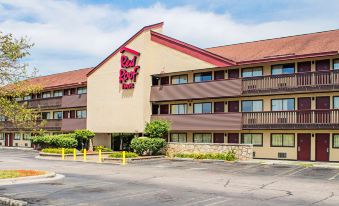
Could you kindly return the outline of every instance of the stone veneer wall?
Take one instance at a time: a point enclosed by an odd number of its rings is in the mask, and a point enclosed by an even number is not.
[[[214,143],[168,143],[167,146],[166,151],[166,155],[171,157],[175,154],[179,154],[186,153],[186,154],[193,153],[221,153],[228,152],[233,150],[236,154],[237,159],[240,160],[248,160],[253,158],[253,145],[243,144],[236,144]]]

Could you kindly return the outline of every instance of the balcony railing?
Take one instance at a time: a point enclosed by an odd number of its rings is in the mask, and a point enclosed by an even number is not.
[[[77,130],[86,129],[86,119],[63,119],[62,121],[62,125],[61,130],[64,131],[72,131]]]
[[[339,89],[339,71],[332,71],[319,71],[315,72],[299,73],[279,75],[274,75],[257,77],[243,78],[242,81],[242,88],[243,94],[249,95],[253,95],[267,93],[281,93],[295,91],[321,90],[330,90]]]
[[[242,118],[243,129],[339,129],[339,110],[309,110],[307,111],[280,111],[258,112],[251,112],[242,114]]]
[[[53,108],[60,107],[62,103],[62,97],[51,97],[53,98],[40,99],[36,99],[27,101],[28,107],[31,108],[39,108],[37,107],[44,108]]]
[[[42,129],[49,131],[60,131],[62,126],[62,120],[60,119],[53,119],[49,120],[44,120]],[[26,128],[21,128],[20,126],[14,125],[10,122],[4,121],[6,122],[0,122],[0,126],[1,130],[7,131],[11,131],[34,130],[31,128],[32,129]],[[40,119],[38,123],[38,124],[41,123]],[[36,129],[38,129],[37,127]]]
[[[87,94],[82,94],[78,95],[73,95],[57,97],[53,97],[44,99],[38,99],[28,100],[27,103],[29,108],[37,108],[39,107],[43,109],[62,108],[69,108],[82,107],[86,107],[87,103]]]

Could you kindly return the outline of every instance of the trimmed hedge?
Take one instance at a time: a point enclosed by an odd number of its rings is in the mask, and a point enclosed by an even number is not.
[[[44,136],[39,136],[33,137],[31,141],[32,141],[33,144],[40,145],[41,148],[50,148],[48,147],[57,148],[74,148],[76,147],[78,143],[76,139],[74,134],[70,133],[70,134],[48,135]]]
[[[155,155],[159,153],[166,145],[166,141],[164,139],[160,138],[154,138],[142,137],[138,137],[140,138],[136,138],[132,139],[130,147],[139,155]]]
[[[43,151],[41,152],[47,153],[58,154],[62,154],[62,148],[45,148],[41,150]],[[65,154],[72,154],[74,149],[70,148],[65,148]]]
[[[122,158],[123,155],[122,152],[115,152],[111,154],[108,156],[111,158]],[[139,155],[133,152],[126,152],[125,155],[126,158],[134,158],[139,156]]]
[[[234,161],[237,159],[235,154],[232,150],[232,152],[222,153],[200,153],[182,154],[175,154],[174,157],[183,158],[203,159],[210,159],[221,160],[230,161]]]

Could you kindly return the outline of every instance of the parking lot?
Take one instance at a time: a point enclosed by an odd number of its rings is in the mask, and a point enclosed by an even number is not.
[[[4,186],[0,186],[0,196],[26,201],[33,205],[183,205],[291,205],[338,205],[339,199],[339,170],[334,169],[306,167],[299,165],[268,165],[248,163],[239,163],[174,161],[164,159],[158,160],[142,161],[124,166],[104,164],[73,162],[52,161],[35,159],[36,152],[0,150],[0,169],[16,169],[20,168],[39,169],[54,171],[66,177],[62,179],[44,183]]]

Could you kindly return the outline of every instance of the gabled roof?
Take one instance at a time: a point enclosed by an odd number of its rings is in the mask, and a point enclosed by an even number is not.
[[[312,54],[315,56],[337,54],[339,50],[339,30],[334,30],[300,35],[256,41],[208,48],[206,50],[237,62],[238,64],[260,62],[259,60],[265,61],[269,61],[271,59],[278,59],[280,60],[284,58],[307,57]]]

